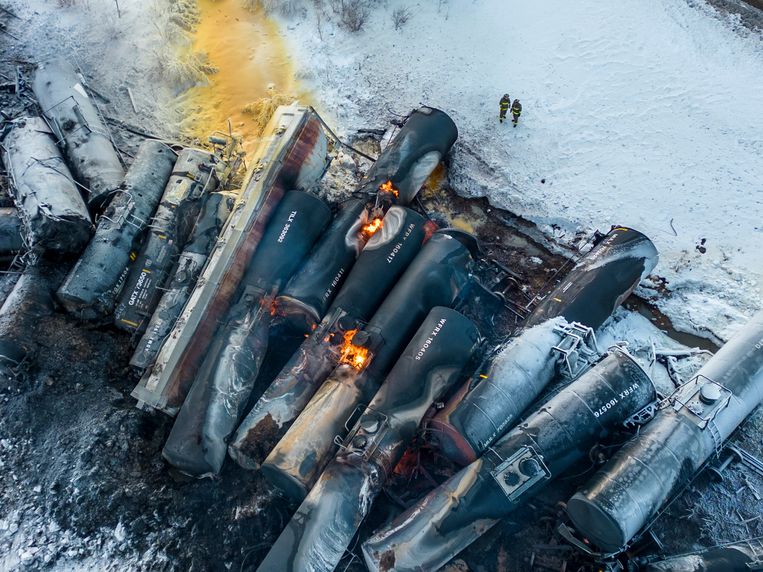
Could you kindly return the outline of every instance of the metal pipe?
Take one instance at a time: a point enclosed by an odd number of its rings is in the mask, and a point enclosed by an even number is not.
[[[602,550],[612,552],[622,550],[642,528],[649,525],[662,506],[673,494],[684,486],[711,456],[719,454],[723,442],[763,399],[763,312],[759,312],[701,368],[694,378],[679,388],[669,399],[669,403],[630,441],[568,502],[567,510],[577,530]]]
[[[456,230],[441,230],[432,236],[363,330],[355,334],[347,348],[370,357],[361,360],[349,359],[347,363],[341,363],[321,386],[261,466],[262,474],[294,501],[302,500],[336,450],[334,438],[347,433],[346,424],[355,409],[373,396],[396,359],[431,309],[437,305],[449,306],[454,305],[470,280],[469,267],[477,248],[475,239],[470,235]]]
[[[490,529],[502,518],[506,517],[533,497],[554,478],[568,470],[572,464],[586,457],[592,447],[630,416],[655,399],[655,390],[648,376],[626,352],[615,347],[604,359],[553,397],[502,438],[481,457],[460,471],[363,543],[362,550],[368,568],[372,571],[405,571],[436,570]]]
[[[427,409],[455,383],[475,350],[479,337],[478,329],[470,320],[454,310],[440,306],[433,308],[399,358],[377,393],[345,441],[336,457],[327,467],[259,567],[259,571],[329,572],[334,570],[385,483],[413,438]]]
[[[132,333],[143,333],[162,295],[163,288],[192,229],[200,208],[202,197],[215,190],[218,184],[215,168],[216,157],[210,153],[196,149],[184,149],[178,156],[171,175],[149,227],[149,232],[139,254],[131,266],[114,312],[114,322],[117,327]]]
[[[340,355],[339,347],[346,332],[360,327],[366,323],[419,252],[425,235],[425,220],[418,213],[405,207],[393,206],[385,214],[383,226],[368,241],[321,323],[301,345],[257,402],[238,428],[229,446],[229,454],[242,467],[256,469],[288,429],[338,363]]]
[[[258,371],[267,348],[269,328],[274,294],[295,272],[330,220],[331,210],[320,198],[302,191],[289,191],[278,205],[239,287],[240,294],[214,338],[192,387],[180,411],[163,451],[164,458],[182,472],[198,477],[220,471],[226,454],[226,440],[237,426],[248,402]]]
[[[616,227],[595,247],[582,258],[559,285],[541,301],[523,325],[525,329],[499,351],[494,359],[488,358],[471,378],[431,420],[428,436],[450,459],[462,465],[472,462],[515,423],[519,416],[554,378],[558,356],[553,350],[566,335],[559,330],[564,318],[569,324],[577,323],[596,330],[625,299],[657,263],[657,252],[652,242],[640,232],[623,227]],[[571,335],[584,335],[580,328]]]
[[[112,312],[117,297],[123,285],[130,257],[136,247],[159,201],[176,159],[175,153],[166,145],[157,141],[147,140],[141,144],[137,154],[124,179],[124,183],[100,218],[94,236],[58,291],[57,296],[67,311],[83,319],[102,318]]]

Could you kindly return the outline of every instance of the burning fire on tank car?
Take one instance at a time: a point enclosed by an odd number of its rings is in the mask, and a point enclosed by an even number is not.
[[[344,333],[342,344],[339,350],[340,352],[339,363],[349,365],[359,371],[365,368],[370,359],[370,353],[368,348],[359,345],[355,345],[353,342],[359,329],[352,329]]]

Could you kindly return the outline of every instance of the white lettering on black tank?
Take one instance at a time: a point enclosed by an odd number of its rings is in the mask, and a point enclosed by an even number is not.
[[[597,410],[593,412],[595,419],[601,416],[607,412],[623,399],[633,393],[639,388],[639,384],[634,383],[624,390],[618,393],[618,397],[613,398],[604,404]]]
[[[298,211],[292,211],[289,216],[281,232],[277,241],[279,243],[283,243],[287,235],[292,223],[296,217]]]
[[[447,320],[446,318],[442,318],[435,327],[428,337],[424,342],[415,357],[415,360],[420,361],[433,342],[444,326]]]
[[[396,255],[402,247],[403,243],[407,240],[415,226],[412,222],[408,226],[402,238],[401,242],[396,243],[386,258],[386,261],[389,265],[393,261]]]

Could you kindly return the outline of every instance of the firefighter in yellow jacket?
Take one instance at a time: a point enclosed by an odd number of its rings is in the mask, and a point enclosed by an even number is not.
[[[499,103],[499,122],[503,123],[511,104],[511,100],[508,94],[504,94]]]
[[[518,99],[515,99],[511,107],[513,127],[516,127],[522,110],[522,106]]]

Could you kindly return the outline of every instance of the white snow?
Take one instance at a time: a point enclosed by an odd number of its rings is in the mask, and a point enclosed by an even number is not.
[[[683,0],[547,0],[539,3],[514,0],[455,0],[404,2],[391,0],[375,8],[363,31],[351,35],[323,17],[319,36],[314,13],[283,22],[304,85],[312,90],[319,109],[344,133],[387,120],[391,111],[403,114],[421,103],[441,108],[453,116],[461,132],[450,169],[451,182],[460,193],[471,196],[487,195],[492,203],[536,222],[549,237],[570,243],[578,230],[607,229],[613,224],[631,226],[646,233],[656,244],[662,258],[655,273],[667,280],[671,295],[657,301],[677,327],[724,340],[760,306],[763,264],[763,46],[760,36],[702,2]],[[524,109],[518,128],[497,122],[498,100],[505,91],[522,101]],[[401,31],[394,30],[391,12],[405,5],[413,15]],[[695,248],[705,238],[705,255]]]

